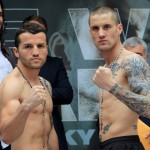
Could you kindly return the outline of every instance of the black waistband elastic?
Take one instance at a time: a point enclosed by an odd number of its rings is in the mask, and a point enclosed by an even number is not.
[[[125,141],[132,142],[136,141],[137,143],[138,139],[140,142],[139,136],[137,135],[133,135],[129,136],[124,136],[112,138],[107,140],[103,142],[100,142],[100,145],[103,146],[107,145],[118,142]]]

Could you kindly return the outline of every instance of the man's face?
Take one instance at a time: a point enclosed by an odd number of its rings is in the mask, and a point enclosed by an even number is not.
[[[2,12],[3,14],[2,9],[0,5],[0,29],[3,23],[3,19],[2,14]]]
[[[96,14],[91,16],[90,19],[90,32],[94,42],[97,48],[102,51],[108,50],[115,46],[118,41],[119,40],[122,29],[122,25],[120,24],[118,24],[118,26],[113,18],[111,13],[106,13],[108,14]]]
[[[125,46],[126,49],[130,51],[140,55],[141,56],[145,59],[146,59],[146,57],[144,51],[144,47],[142,45],[139,45],[135,46]]]
[[[20,34],[19,39],[20,37],[20,42],[19,46],[17,50],[17,52],[15,52],[16,56],[17,58],[18,56],[18,61],[19,61],[27,67],[34,69],[40,69],[43,64],[45,63],[48,52],[47,48],[46,35],[42,32],[36,34],[32,34],[27,32],[25,33]]]

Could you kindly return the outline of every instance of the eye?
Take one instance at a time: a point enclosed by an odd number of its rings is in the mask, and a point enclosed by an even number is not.
[[[38,44],[37,46],[39,49],[46,48],[46,44]]]
[[[107,25],[103,26],[104,31],[105,30],[108,30],[110,27],[110,25]]]
[[[30,49],[34,47],[31,45],[26,45],[25,44],[24,49]]]
[[[97,26],[93,26],[89,29],[91,29],[91,31],[98,32],[99,31],[99,27]]]

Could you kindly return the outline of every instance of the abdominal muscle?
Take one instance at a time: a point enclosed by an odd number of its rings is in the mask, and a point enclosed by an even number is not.
[[[109,93],[107,92],[105,92],[105,96],[104,97],[102,114],[103,118],[103,127],[102,131],[99,131],[99,134],[101,138],[101,141],[104,141],[110,139],[114,137],[127,136],[133,135],[137,135],[137,124],[138,116],[135,112],[131,111],[128,107],[115,97]],[[100,121],[100,118],[99,119]]]
[[[31,112],[26,122],[26,124],[24,130],[24,131],[20,137],[15,141],[11,144],[11,150],[48,150],[48,140],[51,128],[50,119],[50,117],[48,111],[45,111],[45,115],[43,117],[41,106],[43,105],[36,107],[33,112]],[[44,124],[43,122],[43,118],[45,122]]]

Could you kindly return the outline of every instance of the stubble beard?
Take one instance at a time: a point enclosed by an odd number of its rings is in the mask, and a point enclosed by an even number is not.
[[[103,52],[109,51],[111,48],[109,47],[100,47],[98,48],[100,53]]]
[[[44,64],[45,62],[42,61],[39,65],[33,65],[29,59],[28,61],[21,56],[20,55],[19,59],[24,66],[31,69],[39,69],[37,70],[41,69],[41,68]]]

